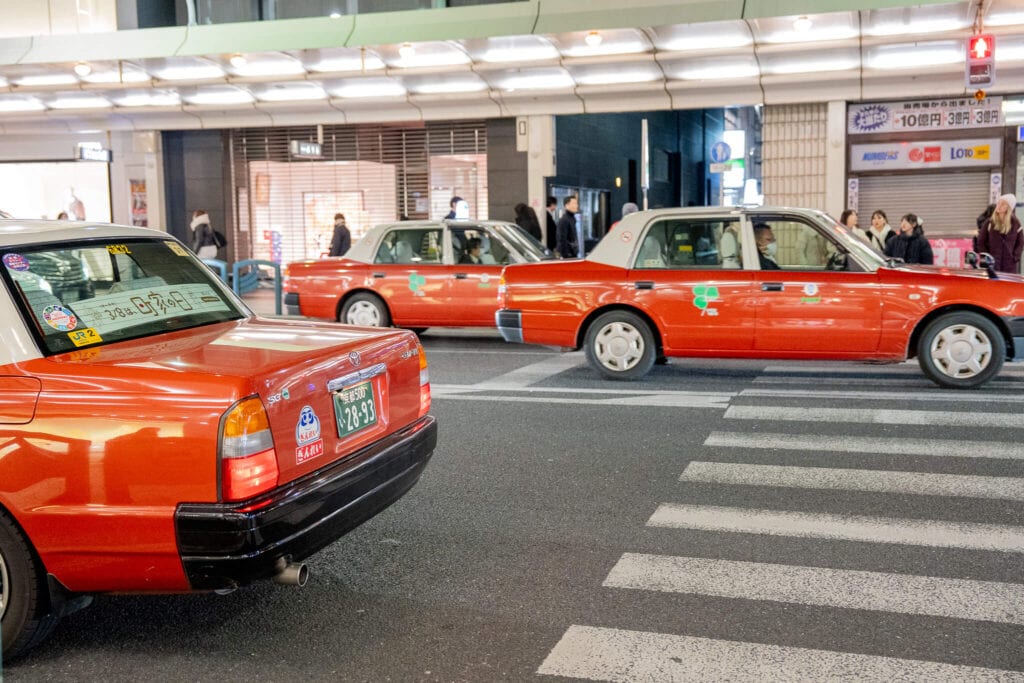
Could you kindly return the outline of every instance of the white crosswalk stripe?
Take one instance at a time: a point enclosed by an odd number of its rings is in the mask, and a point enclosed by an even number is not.
[[[566,677],[615,682],[658,681],[684,682],[691,681],[796,682],[892,680],[925,681],[1024,681],[1024,673],[932,662],[725,640],[574,625],[570,627],[540,667],[538,673]]]
[[[745,433],[712,431],[704,442],[704,446],[775,450],[782,450],[899,455],[918,455],[946,457],[1024,459],[1024,443],[992,441],[965,441],[942,439],[879,438],[844,434],[828,435],[813,435],[759,432],[755,433]]]
[[[724,532],[749,533],[810,538],[987,550],[1024,553],[1024,528],[1007,525],[947,522],[924,520],[842,515],[679,504],[662,504],[647,522],[649,526]]]
[[[887,424],[912,425],[927,425],[949,427],[998,427],[1019,428],[1024,427],[1024,416],[1019,413],[931,411],[879,408],[836,408],[733,405],[726,410],[725,418],[749,420]]]
[[[694,461],[688,464],[680,477],[680,481],[796,488],[866,491],[922,495],[955,496],[1012,500],[1024,500],[1024,478],[920,473],[896,471],[784,466]]]
[[[610,587],[708,595],[721,597],[916,614],[1018,624],[1024,624],[1024,584],[967,580],[750,562],[626,553],[613,568],[603,585]]]

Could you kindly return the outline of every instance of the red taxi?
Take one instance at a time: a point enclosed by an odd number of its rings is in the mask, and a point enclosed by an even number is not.
[[[400,498],[416,483],[436,444],[425,355],[413,333],[257,318],[190,252],[166,233],[120,226],[1,220],[0,226],[0,446],[0,606],[3,658],[11,659],[43,639],[61,615],[85,604],[93,593],[228,590],[263,578],[300,586],[306,580],[305,559]]]
[[[993,272],[990,268],[968,269],[908,265],[885,259],[826,214],[803,209],[711,207],[640,212],[623,218],[584,260],[509,266],[503,272],[496,323],[505,340],[585,350],[589,364],[607,379],[636,379],[646,374],[655,362],[671,357],[902,361],[916,356],[926,377],[946,388],[979,387],[998,373],[1005,360],[1024,358],[1024,281],[1020,276]]]
[[[362,237],[344,257],[292,263],[288,265],[284,288],[286,305],[290,314],[367,326],[397,326],[415,329],[458,326],[493,327],[498,280],[503,266],[514,263],[530,263],[552,258],[551,254],[534,238],[514,224],[490,221],[407,221],[377,226]]]

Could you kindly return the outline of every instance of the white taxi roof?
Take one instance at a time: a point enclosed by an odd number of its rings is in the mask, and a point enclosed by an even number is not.
[[[76,222],[49,220],[0,219],[0,245],[5,247],[46,242],[73,242],[90,238],[120,238],[143,237],[172,238],[168,233],[153,229],[118,225],[108,223]]]
[[[363,236],[358,240],[344,256],[344,258],[365,263],[373,263],[382,233],[395,229],[442,228],[447,225],[459,228],[473,229],[475,227],[482,227],[502,225],[509,225],[509,221],[480,220],[468,219],[444,219],[440,220],[416,220],[398,221],[380,224],[374,226],[365,232]]]

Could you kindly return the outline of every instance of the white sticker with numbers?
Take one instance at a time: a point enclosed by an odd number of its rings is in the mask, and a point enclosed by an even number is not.
[[[91,299],[75,302],[75,312],[86,325],[104,334],[157,320],[204,313],[230,311],[229,307],[209,284],[194,283],[179,285],[165,285],[109,294]]]

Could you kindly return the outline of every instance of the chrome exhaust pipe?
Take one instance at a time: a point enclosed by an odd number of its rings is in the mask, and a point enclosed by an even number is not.
[[[277,584],[301,587],[305,585],[309,576],[309,568],[303,563],[293,563],[283,559],[278,562],[279,569],[272,579]]]

